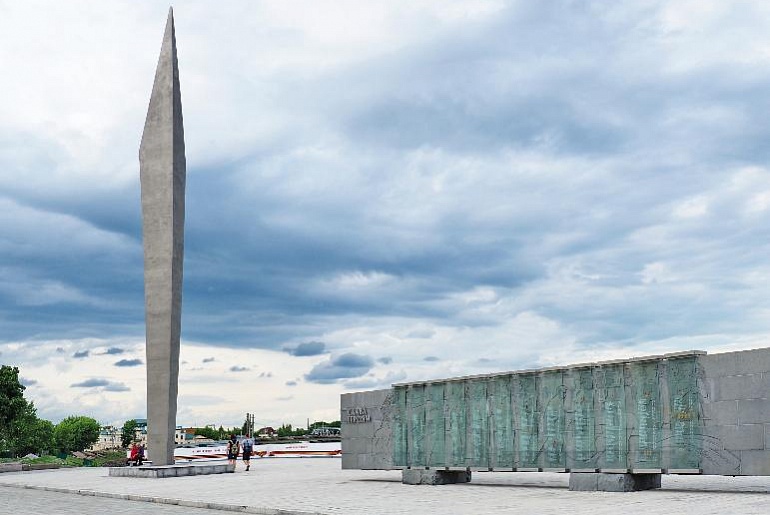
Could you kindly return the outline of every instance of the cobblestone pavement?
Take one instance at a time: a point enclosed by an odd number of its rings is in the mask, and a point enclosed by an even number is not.
[[[108,477],[107,469],[87,468],[0,474],[0,499],[26,494],[30,491],[3,485],[80,490],[90,494],[140,496],[156,503],[144,503],[156,510],[160,507],[157,501],[195,503],[197,507],[216,502],[219,509],[268,514],[301,514],[314,513],[348,515],[358,514],[385,515],[413,513],[440,513],[444,515],[530,513],[537,511],[547,513],[567,510],[573,515],[617,515],[620,509],[632,513],[661,515],[688,511],[702,515],[727,513],[766,514],[770,512],[770,477],[668,476],[663,476],[663,489],[632,493],[568,492],[568,474],[548,473],[473,473],[473,481],[468,484],[436,486],[401,485],[399,471],[367,471],[341,470],[338,459],[284,459],[258,460],[252,463],[251,472],[246,472],[241,468],[234,474],[157,479]],[[142,510],[142,502],[117,500],[127,510]],[[102,502],[95,497],[84,497],[87,504]],[[94,511],[78,511],[83,514],[101,511],[94,507]],[[175,514],[180,507],[169,506]]]

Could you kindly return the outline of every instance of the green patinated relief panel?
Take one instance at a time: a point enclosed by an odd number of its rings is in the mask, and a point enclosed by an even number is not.
[[[543,422],[543,466],[550,468],[564,468],[566,464],[566,458],[564,450],[564,407],[565,389],[563,383],[562,371],[544,373],[541,378],[541,386]]]
[[[498,376],[489,380],[490,402],[493,428],[492,437],[491,466],[498,468],[514,468],[514,445],[513,416],[511,400],[512,391],[511,376]]]
[[[632,468],[661,468],[662,428],[662,414],[660,397],[659,374],[659,367],[658,362],[639,362],[630,364],[633,389],[635,413],[635,421],[631,430],[631,442],[635,448],[632,455]]]
[[[609,468],[618,469],[627,468],[626,408],[625,403],[624,374],[624,365],[601,366],[602,386],[602,408],[603,422],[602,429],[604,437],[604,452],[599,464],[600,468]]]
[[[539,415],[537,401],[538,397],[537,386],[537,376],[528,374],[517,376],[519,393],[518,398],[518,440],[519,446],[518,450],[519,456],[517,467],[522,468],[539,468]]]
[[[697,384],[697,362],[694,357],[687,358],[673,359],[668,360],[668,384],[670,399],[671,418],[670,422],[671,426],[670,459],[669,468],[678,469],[700,469],[701,455],[700,413],[699,394]]]
[[[687,356],[663,361],[638,361],[559,371],[513,374],[394,387],[392,410],[393,460],[395,466],[527,468],[592,468],[613,469],[642,468],[698,469],[701,465],[701,443],[700,396],[697,379],[697,357]]]
[[[596,468],[596,436],[595,423],[593,370],[588,368],[575,370],[573,374],[574,385],[573,398],[573,414],[574,418],[573,427],[574,451],[575,468]]]
[[[393,462],[395,466],[409,466],[408,459],[409,454],[408,445],[408,428],[406,402],[407,394],[407,387],[396,387],[394,390],[392,412]]]
[[[487,401],[487,384],[485,380],[470,380],[467,385],[469,397],[468,408],[468,415],[469,433],[467,455],[468,460],[467,465],[471,467],[489,467],[489,411]]]
[[[427,404],[425,429],[426,439],[426,465],[433,467],[441,467],[446,466],[445,433],[445,401],[444,397],[445,383],[433,383],[426,387]]]
[[[446,399],[448,416],[449,428],[448,436],[450,440],[449,446],[448,466],[461,467],[466,467],[466,458],[465,454],[466,450],[467,431],[466,414],[466,383],[463,381],[451,381],[447,383],[447,397]]]
[[[410,386],[407,393],[407,405],[409,426],[410,450],[409,464],[412,466],[422,466],[426,465],[425,454],[425,390],[423,385]]]

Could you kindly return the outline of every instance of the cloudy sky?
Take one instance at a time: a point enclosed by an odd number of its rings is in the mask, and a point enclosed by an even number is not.
[[[694,349],[714,351],[770,346],[770,3],[724,0],[601,2],[560,0],[208,1],[175,3],[188,167],[184,306],[178,423],[240,425],[248,409],[264,425],[338,418],[339,394],[399,382]],[[0,363],[17,365],[41,416],[57,421],[70,413],[88,414],[107,424],[145,415],[144,313],[138,147],[169,4],[150,0],[0,2]]]

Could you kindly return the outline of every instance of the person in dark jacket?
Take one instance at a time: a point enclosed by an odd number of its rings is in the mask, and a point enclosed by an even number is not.
[[[227,451],[228,463],[235,466],[238,455],[240,451],[240,445],[236,438],[235,434],[231,434],[230,439],[227,445]]]

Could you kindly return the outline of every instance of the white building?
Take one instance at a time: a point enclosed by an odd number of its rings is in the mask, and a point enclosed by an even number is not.
[[[195,433],[193,428],[184,428],[181,426],[177,426],[175,432],[175,444],[178,445],[188,443],[195,437]]]
[[[109,449],[120,448],[121,446],[121,429],[113,426],[104,426],[100,429],[99,438],[88,450],[93,451],[97,451]]]

